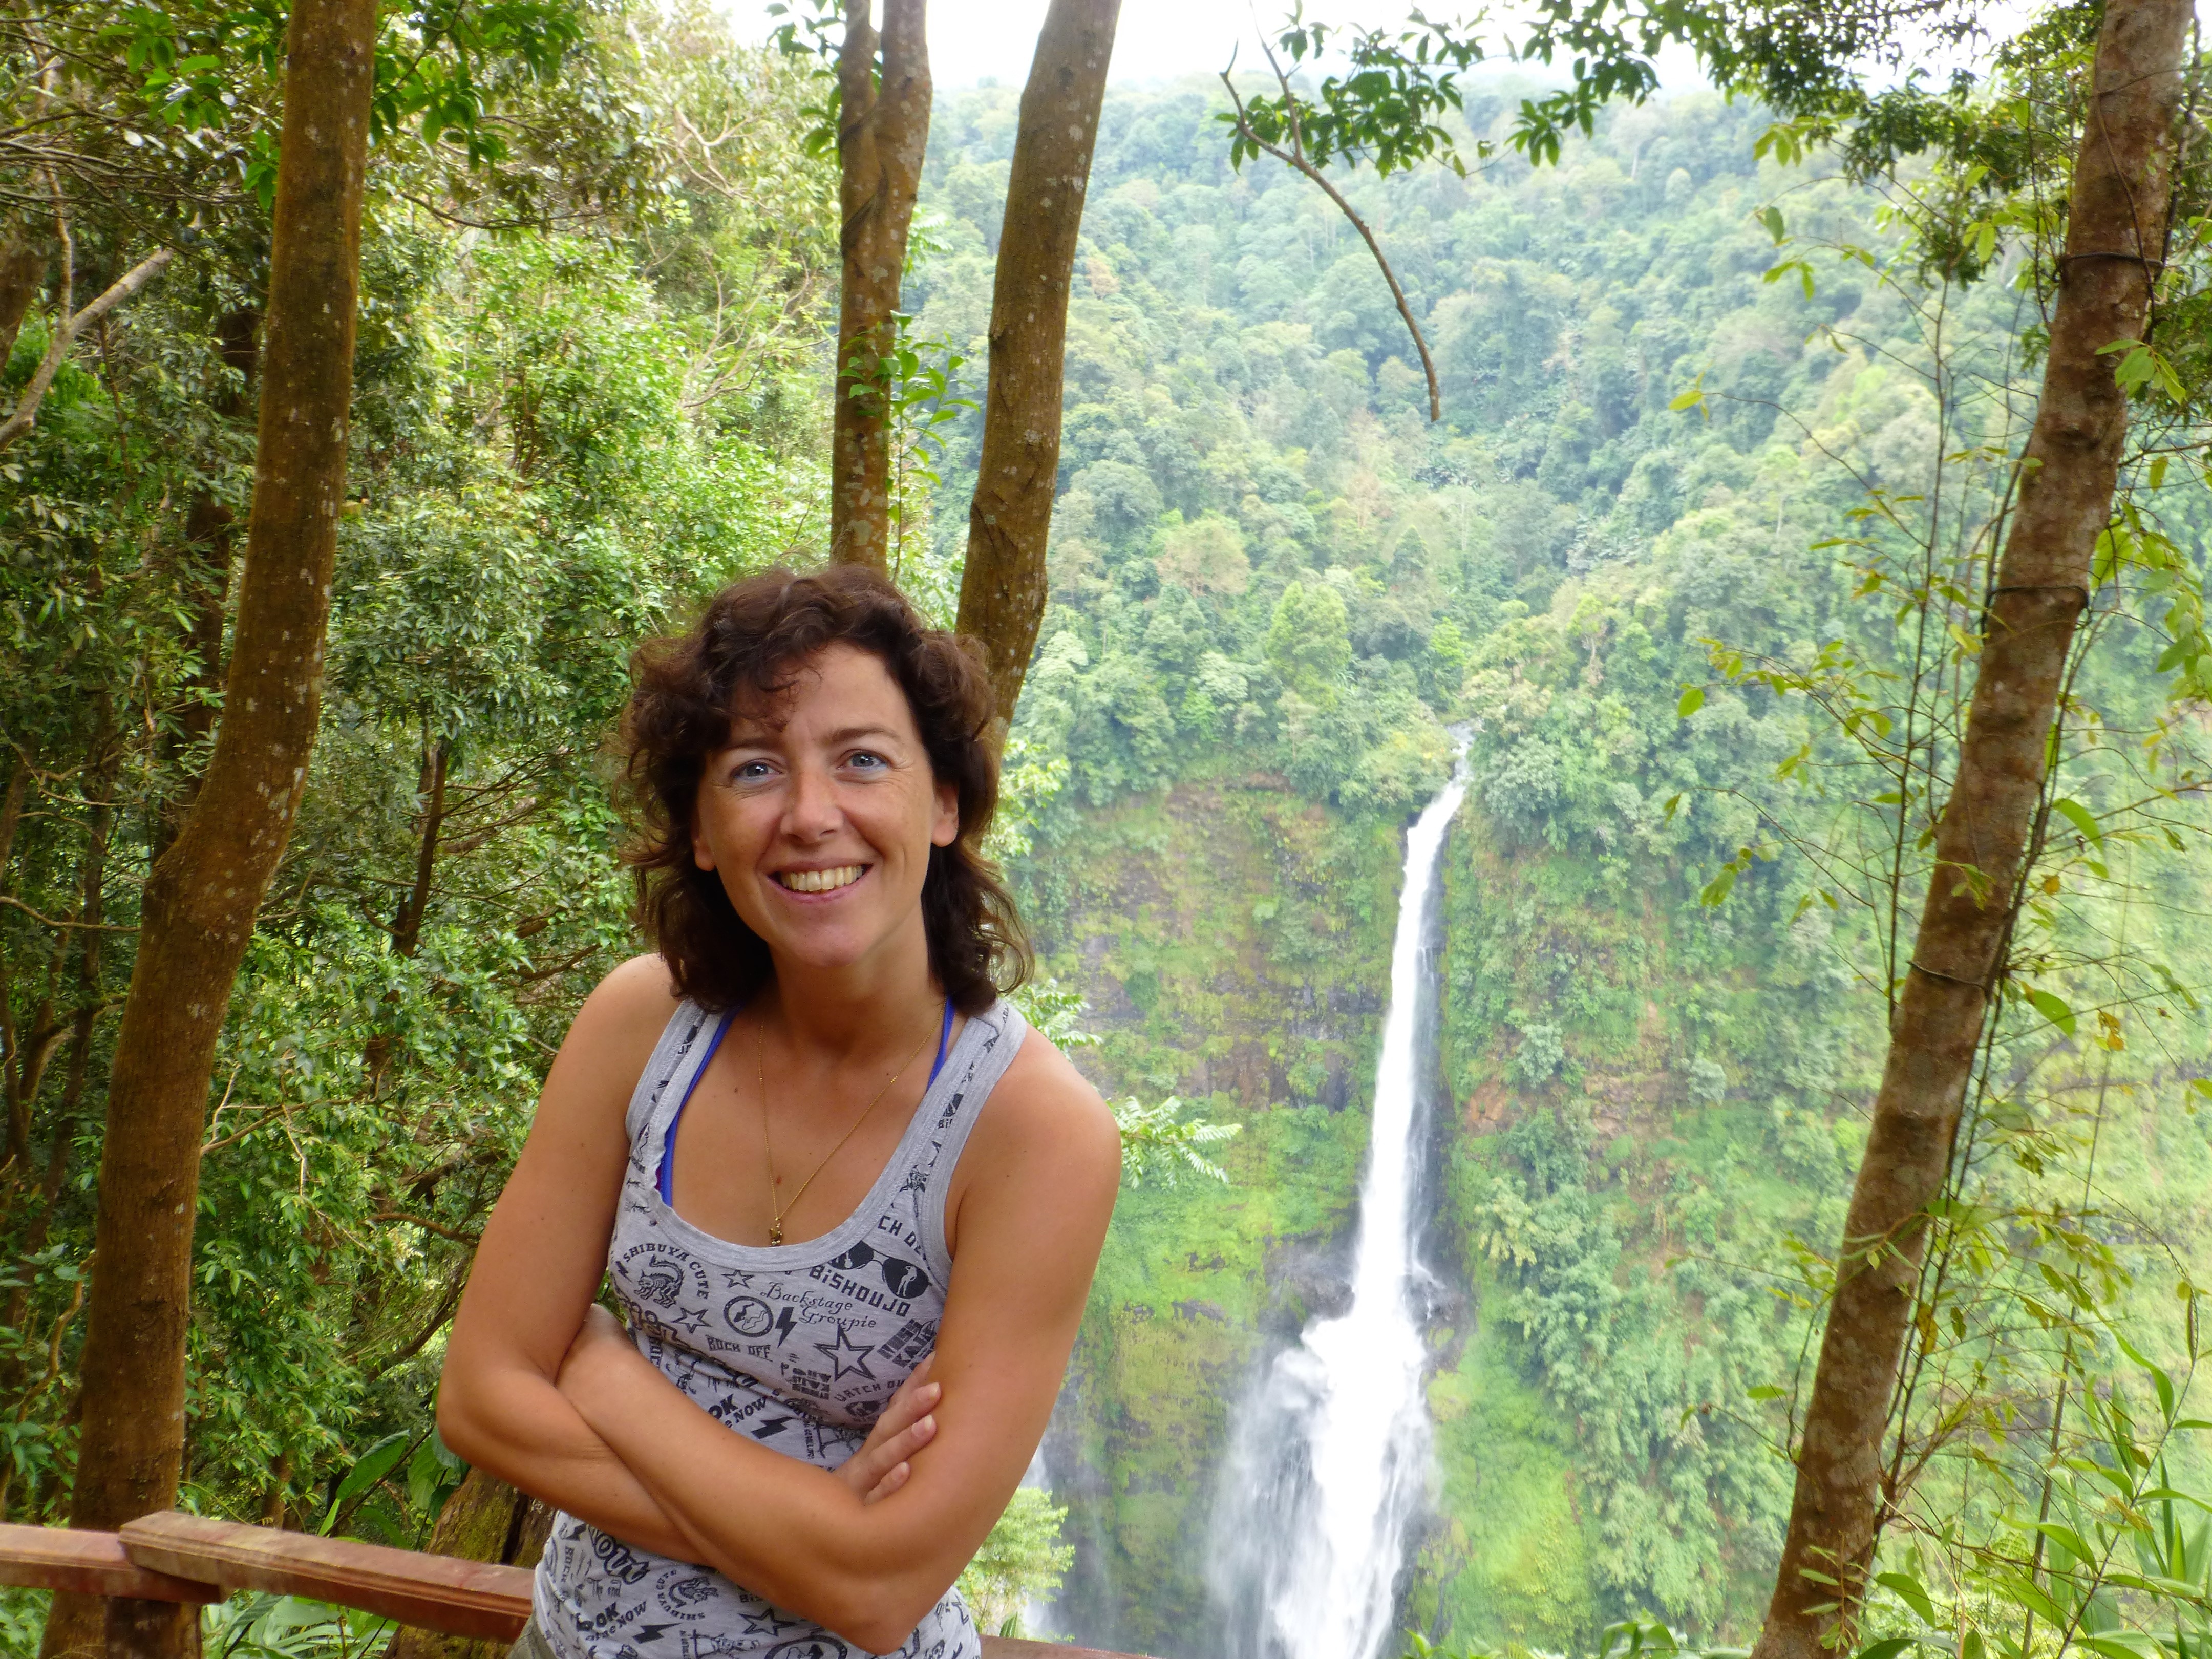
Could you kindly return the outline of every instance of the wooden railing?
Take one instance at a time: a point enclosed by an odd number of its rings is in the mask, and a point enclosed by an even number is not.
[[[213,1603],[236,1591],[261,1591],[304,1597],[368,1611],[404,1625],[474,1638],[512,1643],[531,1614],[531,1571],[167,1511],[144,1516],[112,1533],[0,1524],[0,1584],[76,1592],[125,1602]],[[984,1659],[1130,1659],[1127,1655],[987,1636],[983,1638]],[[137,1659],[117,1632],[131,1628],[131,1621],[110,1620],[110,1659]]]

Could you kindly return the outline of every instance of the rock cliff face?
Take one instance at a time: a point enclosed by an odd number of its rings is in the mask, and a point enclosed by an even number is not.
[[[1124,1193],[1047,1457],[1079,1553],[1058,1608],[1059,1625],[1091,1642],[1165,1655],[1206,1652],[1212,1620],[1206,1584],[1209,1518],[1228,1421],[1261,1353],[1343,1294],[1338,1252],[1357,1187],[1383,1000],[1401,847],[1395,823],[1354,823],[1285,791],[1274,779],[1231,776],[1085,814],[1079,837],[1039,860],[1054,879],[1038,927],[1047,969],[1083,989],[1104,1045],[1080,1062],[1112,1094],[1181,1095],[1206,1116],[1244,1126],[1220,1151],[1234,1184],[1192,1182]]]
[[[1515,836],[1470,804],[1445,853],[1445,950],[1426,1257],[1443,1283],[1431,1311],[1436,1500],[1404,1583],[1404,1622],[1436,1638],[1553,1650],[1587,1650],[1606,1621],[1646,1611],[1707,1636],[1743,1637],[1763,1604],[1789,1497],[1785,1404],[1817,1299],[1805,1286],[1840,1226],[1878,1044],[1878,1001],[1844,985],[1819,911],[1796,918],[1784,892],[1742,891],[1720,913],[1697,903],[1698,873],[1623,859],[1579,859]],[[1207,1586],[1211,1521],[1231,1420],[1262,1361],[1315,1314],[1340,1310],[1398,896],[1402,825],[1316,806],[1266,778],[1227,773],[1091,812],[1037,857],[1032,908],[1048,970],[1085,994],[1103,1044],[1080,1062],[1114,1094],[1182,1095],[1206,1116],[1245,1126],[1221,1151],[1234,1180],[1124,1193],[1046,1456],[1078,1553],[1054,1623],[1084,1642],[1181,1659],[1218,1650]],[[2100,1164],[2123,1190],[2159,1191],[2191,1237],[2203,1232],[2212,1147],[2203,1120],[2154,1109],[2149,1095],[2117,1106]]]

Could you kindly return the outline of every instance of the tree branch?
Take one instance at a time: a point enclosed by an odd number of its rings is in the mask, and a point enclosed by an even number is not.
[[[1220,76],[1235,107],[1238,135],[1255,149],[1273,156],[1310,179],[1327,195],[1364,239],[1385,279],[1401,315],[1416,346],[1426,380],[1431,422],[1441,419],[1440,383],[1430,349],[1401,285],[1372,230],[1337,188],[1306,158],[1299,131],[1296,105],[1286,78],[1269,50],[1269,60],[1282,89],[1294,148],[1290,152],[1261,139],[1250,124],[1243,104],[1227,70]]]
[[[70,295],[70,249],[64,240],[63,303],[52,341],[13,413],[0,426],[0,450],[7,447],[33,428],[41,401],[77,337],[84,329],[142,291],[173,258],[172,249],[158,248],[73,317],[65,315]]]

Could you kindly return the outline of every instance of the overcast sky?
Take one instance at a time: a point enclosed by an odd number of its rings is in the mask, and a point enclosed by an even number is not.
[[[1227,64],[1233,48],[1243,46],[1243,64],[1254,63],[1260,31],[1250,0],[1122,0],[1111,76],[1116,82],[1139,82],[1194,74],[1215,75]],[[933,0],[928,15],[933,77],[948,88],[988,78],[1018,83],[1026,78],[1046,0]],[[1367,0],[1309,0],[1305,15],[1318,21],[1401,19],[1412,6]],[[723,8],[742,30],[764,38],[775,22],[766,13],[767,0],[722,0]],[[1256,15],[1272,27],[1289,13],[1290,0],[1263,0]],[[1449,4],[1433,7],[1439,17],[1455,15]]]
[[[1255,47],[1263,27],[1277,27],[1291,7],[1288,0],[1122,0],[1111,77],[1116,82],[1137,82],[1218,73],[1241,45],[1240,64],[1249,68],[1260,61]],[[939,85],[951,89],[988,78],[1018,83],[1025,79],[1046,0],[932,0],[928,13],[933,76]],[[1307,17],[1329,22],[1400,21],[1413,9],[1416,0],[1306,0]],[[741,31],[763,40],[773,25],[765,0],[719,0]],[[1662,80],[1669,90],[1684,90],[1701,84],[1686,52],[1661,58]],[[2007,33],[2033,9],[2025,0],[1996,0],[1984,8],[1992,27]],[[1446,17],[1480,11],[1480,5],[1454,6],[1449,0],[1430,0],[1430,15]],[[2212,0],[2197,0],[2198,15],[2212,21]],[[1493,19],[1513,15],[1509,3],[1490,7]]]

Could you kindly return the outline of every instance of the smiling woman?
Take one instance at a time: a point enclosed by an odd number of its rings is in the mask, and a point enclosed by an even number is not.
[[[703,1659],[720,1655],[836,1659],[858,1652],[973,1659],[980,1643],[951,1583],[1006,1504],[1041,1436],[1063,1373],[1119,1179],[1119,1136],[1102,1102],[1000,997],[1027,966],[1019,919],[979,847],[997,802],[988,680],[962,642],[926,626],[883,577],[848,566],[805,577],[778,570],[726,589],[688,635],[641,651],[626,733],[643,823],[635,856],[657,953],[618,968],[586,1002],[551,1072],[529,1142],[487,1231],[448,1349],[439,1424],[454,1449],[562,1510],[540,1566],[526,1650],[561,1659]],[[592,1305],[604,1274],[625,1319]]]

